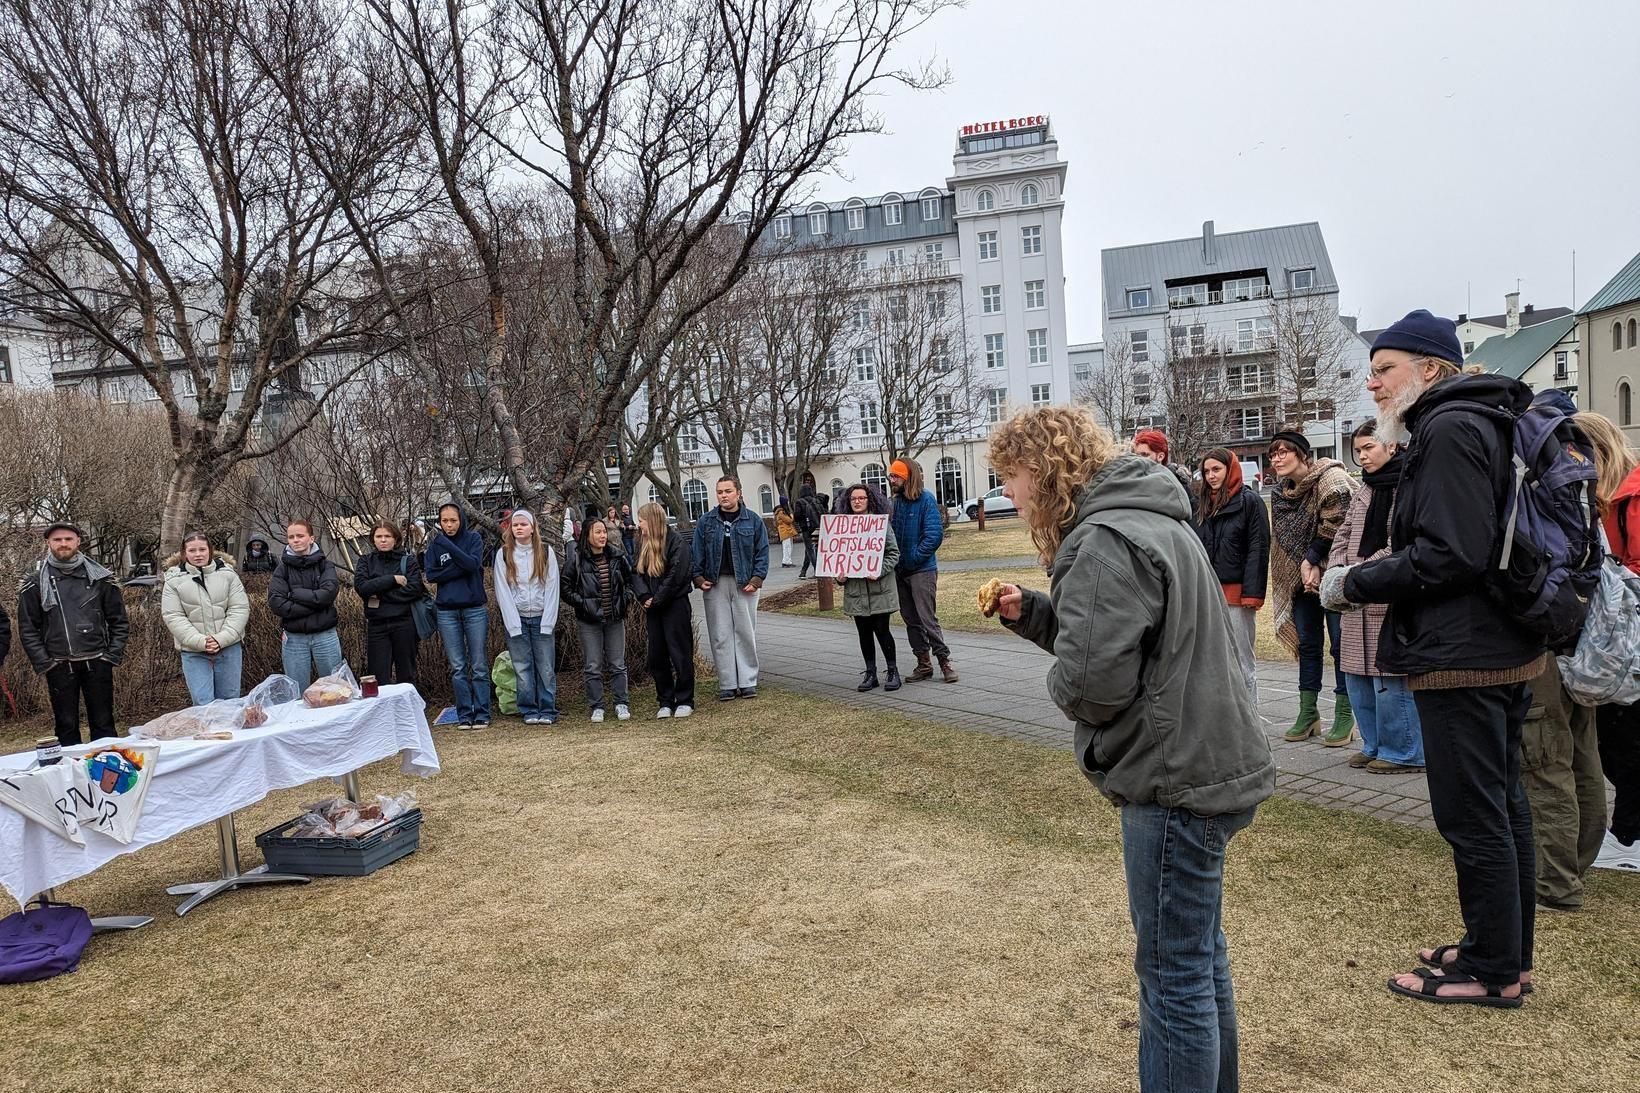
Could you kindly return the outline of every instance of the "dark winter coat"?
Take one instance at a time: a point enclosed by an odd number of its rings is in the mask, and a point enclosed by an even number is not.
[[[436,602],[440,609],[455,610],[481,606],[487,603],[483,574],[486,557],[489,553],[479,532],[469,527],[464,514],[459,514],[461,522],[455,537],[446,536],[441,529],[433,535],[423,553],[422,566],[425,579],[437,585]]]
[[[26,577],[18,592],[18,638],[35,671],[42,674],[56,664],[73,660],[104,659],[117,666],[123,659],[129,631],[129,621],[121,591],[111,574],[99,567],[94,578],[85,564],[68,573],[59,572],[42,560]],[[46,613],[41,598],[41,580],[57,580],[57,605]]]
[[[1196,523],[1195,528],[1221,584],[1240,584],[1242,599],[1264,600],[1266,594],[1270,548],[1270,530],[1267,508],[1255,490],[1244,485],[1213,515]]]
[[[690,595],[692,588],[693,564],[689,545],[677,531],[667,528],[664,552],[665,559],[663,572],[658,577],[650,577],[633,566],[633,586],[638,602],[653,599],[650,610],[657,610]]]
[[[414,552],[395,549],[388,552],[374,551],[361,558],[354,575],[354,588],[365,603],[364,613],[367,622],[398,620],[408,616],[413,605],[426,594],[420,563]],[[394,578],[400,575],[406,576],[406,584],[401,587]],[[371,605],[371,599],[376,599],[376,606]]]
[[[1498,670],[1524,667],[1544,652],[1544,641],[1516,623],[1510,612],[1487,589],[1487,573],[1500,554],[1503,517],[1512,480],[1511,424],[1478,411],[1456,408],[1431,413],[1444,404],[1463,400],[1519,415],[1530,405],[1531,391],[1522,383],[1501,375],[1461,375],[1441,380],[1423,393],[1405,415],[1412,436],[1392,518],[1390,556],[1355,566],[1345,580],[1344,595],[1354,603],[1391,605],[1378,648],[1378,667],[1385,673],[1414,675],[1457,670]]]
[[[891,524],[900,549],[899,560],[895,570],[898,575],[907,577],[920,572],[937,570],[936,553],[943,540],[944,527],[940,506],[929,489],[923,489],[915,501],[908,501],[902,496],[896,496],[892,504]]]
[[[1168,470],[1138,456],[1121,456],[1100,469],[1078,493],[1075,520],[1052,561],[1050,594],[1026,590],[1020,620],[1005,624],[1055,656],[1046,681],[1051,699],[1075,724],[1074,750],[1083,772],[1111,801],[1185,808],[1204,816],[1238,812],[1255,806],[1274,792],[1275,765],[1233,645],[1220,584],[1188,523],[1189,504]]]
[[[295,555],[286,550],[271,577],[268,590],[268,604],[271,611],[282,620],[282,628],[288,633],[315,634],[334,629],[337,624],[336,599],[340,585],[334,566],[316,546],[306,555]]]
[[[742,503],[731,520],[731,537],[734,554],[733,567],[737,587],[761,586],[768,574],[769,550],[768,532],[763,520]],[[692,555],[695,579],[715,583],[721,579],[722,548],[725,522],[721,508],[713,508],[703,515],[695,525],[692,543]]]
[[[276,567],[276,558],[268,549],[267,543],[260,539],[253,539],[247,545],[247,552],[240,568],[242,573],[271,573]]]
[[[595,625],[620,621],[633,597],[631,564],[612,536],[605,550],[610,556],[611,601],[615,611],[609,619],[604,616],[598,569],[594,556],[577,544],[566,550],[566,561],[561,570],[561,590],[563,601],[570,606],[579,621]]]

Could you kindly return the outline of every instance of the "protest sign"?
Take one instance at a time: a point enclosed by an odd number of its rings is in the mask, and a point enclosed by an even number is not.
[[[881,576],[887,539],[889,519],[887,514],[824,514],[819,537],[819,559],[817,575],[823,577],[864,578],[875,579]]]

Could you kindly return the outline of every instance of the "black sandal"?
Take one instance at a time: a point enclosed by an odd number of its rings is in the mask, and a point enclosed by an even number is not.
[[[1435,969],[1431,967],[1419,967],[1411,970],[1411,974],[1416,974],[1425,979],[1438,978],[1445,978],[1442,974],[1445,969]],[[1520,983],[1522,996],[1533,993],[1534,985],[1531,981]]]
[[[1483,996],[1440,996],[1437,991],[1441,985],[1481,983],[1478,979],[1461,972],[1450,971],[1440,975],[1424,975],[1420,972],[1421,982],[1419,989],[1415,990],[1401,986],[1393,977],[1387,980],[1387,987],[1393,993],[1423,1001],[1441,1004],[1469,1004],[1491,1008],[1520,1008],[1522,1004],[1521,996],[1507,997],[1502,994],[1503,987],[1485,984],[1487,994]]]
[[[1431,949],[1432,957],[1428,959],[1422,956],[1422,950],[1420,950],[1417,958],[1422,965],[1438,970],[1443,970],[1448,966],[1443,957],[1448,953],[1456,953],[1461,947],[1457,944],[1446,944]]]

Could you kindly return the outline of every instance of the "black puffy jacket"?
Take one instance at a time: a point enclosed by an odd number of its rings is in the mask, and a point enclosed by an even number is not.
[[[633,586],[638,602],[653,598],[652,609],[660,609],[681,598],[686,598],[691,594],[693,565],[690,544],[677,532],[669,528],[666,533],[663,571],[658,577],[649,577],[633,566]]]
[[[396,549],[389,552],[374,551],[361,558],[354,575],[354,588],[365,602],[364,613],[367,621],[387,621],[405,618],[409,613],[413,604],[426,595],[418,553]],[[407,578],[402,588],[394,578],[402,574]],[[372,598],[377,600],[377,606],[369,606]]]
[[[1532,392],[1522,383],[1501,375],[1463,375],[1443,379],[1424,392],[1405,415],[1412,438],[1395,503],[1390,555],[1352,568],[1343,592],[1351,602],[1390,604],[1379,646],[1378,667],[1387,674],[1414,675],[1453,670],[1505,670],[1524,666],[1545,651],[1544,641],[1519,625],[1487,588],[1487,573],[1499,555],[1506,499],[1512,483],[1512,436],[1506,419],[1456,407],[1430,414],[1444,402],[1466,401],[1517,415],[1528,407]]]
[[[1213,565],[1214,571],[1221,584],[1241,584],[1243,598],[1265,600],[1270,550],[1270,529],[1267,509],[1256,491],[1244,485],[1219,511],[1193,525]]]
[[[337,613],[334,605],[339,587],[337,575],[333,566],[320,550],[316,549],[305,555],[283,554],[271,577],[268,590],[268,604],[273,613],[282,620],[282,627],[287,633],[314,634],[335,628],[337,624]]]
[[[602,611],[598,569],[594,559],[577,545],[566,551],[566,562],[561,571],[561,591],[563,600],[571,606],[578,620],[594,625],[621,620],[632,597],[632,571],[630,562],[612,538],[605,549],[610,558],[611,601],[614,606],[614,615],[606,620]]]

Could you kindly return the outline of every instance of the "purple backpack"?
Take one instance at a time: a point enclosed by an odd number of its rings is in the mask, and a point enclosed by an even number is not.
[[[75,970],[82,954],[93,933],[90,917],[83,908],[62,904],[46,904],[37,908],[13,914],[0,921],[0,983],[21,983],[46,979]]]

